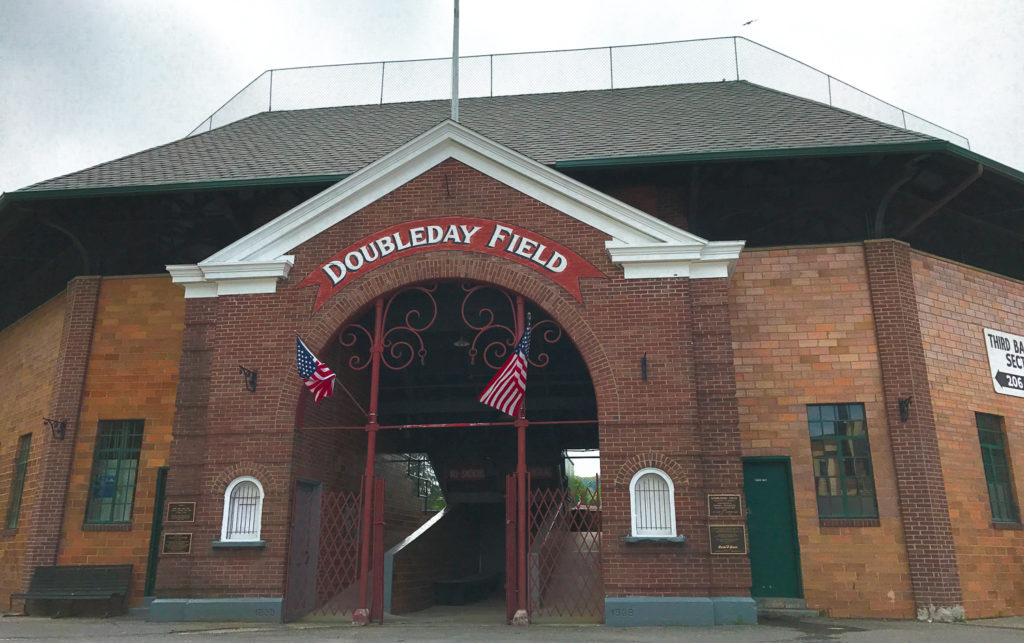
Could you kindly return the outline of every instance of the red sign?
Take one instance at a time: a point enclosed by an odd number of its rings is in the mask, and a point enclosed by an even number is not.
[[[399,258],[432,251],[463,251],[482,253],[505,258],[531,268],[555,281],[578,300],[582,301],[579,279],[583,277],[605,277],[600,271],[580,255],[547,238],[520,227],[477,218],[447,217],[399,224],[373,234],[343,249],[305,278],[297,287],[318,286],[318,291],[313,310],[318,310],[329,298],[359,277]]]

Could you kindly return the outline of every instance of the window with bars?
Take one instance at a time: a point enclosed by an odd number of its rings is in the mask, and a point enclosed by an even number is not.
[[[878,518],[878,513],[864,408],[861,403],[809,405],[807,409],[819,518]]]
[[[653,468],[644,468],[635,474],[630,483],[631,518],[632,536],[673,537],[677,536],[674,503],[674,486],[668,475],[663,471]]]
[[[221,541],[260,541],[262,507],[264,496],[262,485],[253,477],[245,476],[236,479],[229,484],[225,492],[224,508],[221,537]]]
[[[5,525],[8,530],[17,528],[28,465],[31,439],[31,434],[25,434],[19,438],[16,452]]]
[[[993,522],[1019,523],[1018,507],[1015,500],[1009,461],[1006,452],[1003,417],[984,413],[976,413],[976,423],[978,431],[983,464],[988,490]]]
[[[143,433],[144,420],[100,420],[98,428],[89,493],[85,514],[85,524],[123,524],[131,522],[132,513]]]

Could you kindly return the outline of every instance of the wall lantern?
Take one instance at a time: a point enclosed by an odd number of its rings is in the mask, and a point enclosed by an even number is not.
[[[55,420],[44,417],[43,422],[45,426],[49,427],[54,438],[58,440],[63,440],[66,432],[67,420]]]
[[[909,412],[913,397],[909,396],[904,398],[898,398],[899,417],[902,424],[903,423],[907,422],[909,418]]]
[[[240,373],[244,376],[246,390],[252,393],[256,392],[258,376],[258,371],[254,369],[251,370],[239,365]]]

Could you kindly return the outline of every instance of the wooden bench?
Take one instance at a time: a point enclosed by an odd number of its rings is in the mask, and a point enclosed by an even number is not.
[[[9,608],[13,605],[13,599],[29,600],[92,601],[104,600],[109,601],[106,614],[110,615],[114,610],[121,611],[131,580],[133,565],[71,565],[39,566],[34,568],[28,591],[11,594]]]

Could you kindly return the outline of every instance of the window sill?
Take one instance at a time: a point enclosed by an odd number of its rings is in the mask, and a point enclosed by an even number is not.
[[[1024,530],[1024,526],[1018,522],[991,522],[991,528],[999,530]]]
[[[682,535],[677,536],[623,536],[623,542],[628,543],[676,543],[681,544],[686,542],[686,537]]]
[[[877,518],[819,518],[819,527],[827,528],[838,527],[880,527],[880,520]]]
[[[84,523],[82,526],[82,531],[129,531],[133,528],[131,523]]]
[[[217,549],[234,549],[243,548],[241,549],[265,548],[266,544],[266,540],[244,541],[222,541],[218,540],[211,543],[212,548]]]

